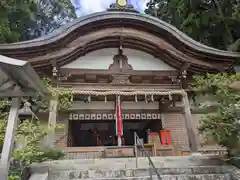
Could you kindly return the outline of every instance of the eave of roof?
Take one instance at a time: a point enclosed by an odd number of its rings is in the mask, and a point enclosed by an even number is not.
[[[109,20],[113,19],[125,21],[132,21],[134,20],[140,22],[148,23],[155,26],[160,30],[164,30],[174,37],[179,41],[193,49],[194,49],[200,53],[206,53],[210,55],[216,56],[220,56],[228,58],[240,58],[240,53],[235,52],[231,52],[217,49],[204,45],[192,39],[182,32],[171,25],[163,21],[151,16],[143,14],[127,12],[112,12],[106,12],[94,13],[77,19],[66,25],[61,27],[52,33],[43,37],[29,41],[20,42],[16,43],[8,44],[0,44],[0,52],[13,51],[11,50],[24,49],[30,48],[33,49],[40,48],[49,44],[56,42],[61,39],[67,36],[77,29],[80,29],[81,27],[90,23],[96,23],[101,20]]]

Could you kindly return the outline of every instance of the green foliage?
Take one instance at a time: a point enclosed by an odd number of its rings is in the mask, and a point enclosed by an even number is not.
[[[210,96],[217,106],[217,112],[204,116],[200,123],[199,130],[201,134],[202,132],[205,136],[212,137],[219,145],[227,147],[232,153],[236,149],[240,149],[240,135],[239,131],[240,127],[240,94],[239,87],[238,83],[240,79],[240,75],[216,74],[207,74],[204,76],[198,76],[194,77],[195,82],[193,83],[193,87],[195,91],[198,95],[203,94]],[[204,107],[208,107],[208,105]]]
[[[44,78],[42,79],[44,83],[48,89],[51,93],[53,98],[57,98],[59,102],[58,107],[58,109],[65,110],[63,109],[67,109],[71,107],[73,103],[73,90],[70,88],[58,87],[54,87],[51,80],[48,78]],[[47,103],[49,102],[45,102],[45,104]]]
[[[48,160],[56,160],[60,159],[64,156],[64,152],[62,150],[55,148],[49,148],[44,146],[43,143],[44,137],[46,137],[48,133],[55,129],[63,128],[61,125],[57,125],[54,129],[40,123],[40,120],[33,119],[31,120],[24,120],[18,125],[15,138],[15,142],[22,145],[13,151],[12,156],[14,160],[10,168],[9,179],[16,180],[20,180],[20,178],[25,169],[32,163],[37,162],[42,162]],[[0,113],[0,144],[3,144],[5,133],[7,122],[7,117],[8,113]],[[7,102],[1,102],[2,107],[8,106],[10,104]]]
[[[25,120],[20,123],[17,128],[15,139],[16,142],[21,144],[22,146],[16,149],[12,154],[14,160],[10,168],[9,179],[14,180],[20,180],[23,172],[31,163],[38,162],[42,162],[48,160],[56,160],[60,159],[64,156],[64,152],[61,150],[56,148],[52,148],[44,147],[42,142],[44,137],[46,137],[48,133],[54,130],[45,125],[45,126],[40,123],[40,120],[33,119],[31,120]],[[59,102],[59,109],[65,109],[69,108],[72,104],[73,93],[71,89],[54,87],[50,79],[44,78],[43,80],[46,86],[51,93],[53,98],[58,98]],[[0,101],[0,108],[2,113],[0,113],[0,144],[3,144],[7,122],[8,110],[9,110],[10,102],[8,101]],[[44,102],[47,108],[49,101],[44,100],[39,103],[38,101],[38,105],[43,106]],[[54,129],[63,128],[58,124]]]
[[[3,101],[5,100],[1,101],[0,102],[0,109],[3,109],[9,107],[10,103],[9,101]]]
[[[230,158],[232,159],[227,160],[227,163],[235,166],[238,168],[240,168],[240,154],[236,155],[237,156]]]
[[[34,122],[29,120],[25,120],[20,124],[19,124],[16,135],[16,142],[24,144],[25,145],[21,148],[14,151],[13,154],[14,159],[15,159],[19,160],[22,164],[27,165],[31,164],[33,162],[38,162],[44,154],[41,148],[41,140],[46,136],[49,131],[48,129],[47,129],[43,126],[41,126],[39,121]]]
[[[164,0],[152,0],[147,5],[146,13],[157,17],[171,24],[185,33],[194,39],[202,43],[216,48],[223,49],[227,49],[236,51],[240,51],[240,43],[236,43],[240,40],[240,0],[211,0],[207,1],[197,0],[170,0],[172,1]]]
[[[27,23],[30,19],[33,12],[31,7],[35,4],[34,3],[30,1],[30,3],[16,3],[18,2],[13,0],[7,1],[4,0],[0,2],[0,43],[8,43],[18,41],[20,37],[21,33],[21,31],[24,31],[24,27],[25,29]]]
[[[47,136],[47,134],[53,130],[45,126],[41,125],[40,121],[38,120],[25,120],[20,124],[19,124],[16,135],[16,142],[21,143],[24,145],[24,146],[14,151],[13,154],[14,159],[18,160],[19,161],[26,166],[34,162],[41,162],[47,160],[52,159],[51,157],[55,158],[60,156],[60,152],[55,150],[57,149],[49,149],[43,146],[42,144],[43,138]],[[59,156],[55,156],[51,155],[54,153],[59,154]],[[58,128],[62,128],[59,126],[55,127]]]
[[[21,180],[21,176],[23,169],[22,171],[22,167],[21,164],[16,160],[12,160],[14,161],[11,161],[10,167],[9,169],[8,180]]]
[[[4,141],[4,138],[6,130],[7,117],[7,113],[0,113],[0,145],[2,145]]]
[[[48,159],[54,160],[58,160],[62,158],[62,156],[63,158],[65,154],[64,153],[61,149],[53,148],[46,148],[48,149],[44,149],[44,156],[47,157],[48,157]]]
[[[14,162],[10,168],[10,174],[9,179],[20,179],[22,173],[24,169],[28,167],[31,163],[38,162],[42,162],[48,160],[56,160],[60,159],[64,156],[64,152],[61,150],[56,148],[52,148],[44,147],[42,143],[47,134],[53,130],[45,126],[41,125],[40,121],[38,120],[24,120],[23,122],[19,124],[17,129],[15,142],[21,144],[22,146],[13,151],[12,156],[14,160]],[[4,136],[3,132],[5,131],[6,125],[7,124],[2,124],[1,123],[0,128],[5,130],[4,131],[0,133]],[[57,126],[56,128],[62,128],[61,126]],[[3,139],[0,140],[3,142]]]
[[[8,175],[8,180],[20,180],[20,177],[16,175],[10,175],[9,177]]]
[[[60,26],[64,23],[76,18],[75,10],[70,0],[47,1],[43,0],[37,0],[39,1],[31,0],[27,1],[17,0],[0,0],[0,43],[9,43],[18,41],[23,40],[27,40],[39,37],[52,31]]]

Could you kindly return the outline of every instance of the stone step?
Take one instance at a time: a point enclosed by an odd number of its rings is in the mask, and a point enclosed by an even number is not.
[[[90,169],[130,169],[136,168],[136,159],[134,158],[109,158],[105,159],[92,159],[70,160],[62,160],[46,162],[40,164],[36,164],[31,167],[34,169],[34,167],[39,168],[44,167],[48,167],[52,169],[66,170],[79,169],[87,170]],[[209,166],[214,166],[221,165],[224,163],[218,157],[212,156],[185,156],[177,157],[171,156],[173,157],[151,157],[152,160],[156,168],[173,167],[188,167]],[[149,166],[149,161],[147,158],[141,157],[142,158],[138,158],[138,162],[139,168],[148,168]]]
[[[49,172],[52,177],[59,178],[59,177],[66,178],[72,177],[74,178],[78,177],[85,178],[100,178],[107,177],[105,178],[124,177],[135,177],[148,176],[149,174],[149,169],[141,169],[137,168],[139,169],[126,169],[110,170],[112,169],[104,170],[101,169],[97,170],[79,170],[75,169],[68,171],[62,171],[49,169]],[[157,169],[160,175],[181,175],[186,174],[190,175],[203,174],[222,174],[227,173],[227,166],[207,166],[203,167],[183,168],[159,168]],[[155,173],[154,169],[151,169],[152,174],[156,174]]]
[[[161,180],[231,180],[231,175],[227,174],[204,174],[200,175],[161,175]],[[124,177],[116,178],[118,177],[110,178],[103,177],[101,178],[84,178],[86,179],[79,177],[81,178],[49,178],[49,180],[159,180],[157,176],[153,175],[152,178],[150,176],[132,177]]]

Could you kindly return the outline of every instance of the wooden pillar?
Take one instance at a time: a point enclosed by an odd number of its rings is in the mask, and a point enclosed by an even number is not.
[[[55,130],[57,121],[58,105],[58,97],[52,97],[49,104],[49,112],[48,127],[52,129],[51,130],[48,134],[47,138],[47,142],[49,147],[54,147],[55,143]],[[52,60],[51,63],[53,68],[52,71],[52,79],[53,87],[57,87],[58,81],[60,77],[58,64],[56,59]]]
[[[49,114],[48,125],[50,129],[51,127],[51,130],[48,135],[47,140],[49,148],[50,147],[54,147],[55,139],[55,129],[57,121],[57,116],[58,108],[57,110],[58,104],[58,100],[56,97],[55,99],[51,99],[50,101],[49,110]]]
[[[196,136],[193,129],[192,120],[191,110],[190,108],[188,96],[187,92],[184,92],[183,97],[182,95],[182,99],[184,106],[184,110],[185,124],[187,129],[187,133],[188,137],[189,145],[191,153],[193,153],[198,152],[198,148],[196,138]]]
[[[14,141],[15,133],[17,127],[18,121],[18,117],[20,105],[20,98],[13,98],[12,101],[11,109],[10,110],[8,119],[7,124],[6,130],[3,147],[1,156],[0,169],[0,180],[7,180],[8,178],[8,172],[10,164],[10,160],[12,151],[14,145]]]

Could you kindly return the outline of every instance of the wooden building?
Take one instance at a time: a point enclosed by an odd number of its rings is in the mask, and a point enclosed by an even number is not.
[[[55,78],[61,87],[73,87],[75,94],[73,107],[67,111],[50,114],[49,123],[62,123],[65,127],[55,133],[56,146],[60,147],[77,156],[83,152],[95,152],[94,157],[101,157],[107,146],[114,145],[115,133],[114,126],[115,102],[117,94],[121,97],[124,140],[125,148],[133,146],[133,132],[137,132],[143,140],[146,147],[152,150],[153,155],[183,155],[188,152],[205,151],[216,151],[220,148],[213,144],[205,145],[197,132],[197,125],[201,116],[209,111],[200,111],[192,106],[187,93],[188,85],[193,75],[200,74],[222,72],[227,71],[236,60],[240,58],[238,53],[223,51],[206,46],[193,40],[169,24],[158,19],[135,11],[130,4],[123,5],[115,3],[105,12],[95,13],[79,18],[48,35],[31,41],[0,45],[0,54],[14,58],[29,61],[40,76],[46,76]],[[169,129],[171,136],[171,143],[167,145],[161,145],[158,135],[152,136],[148,132],[158,133],[162,129]],[[51,102],[51,105],[56,107],[57,102]]]

